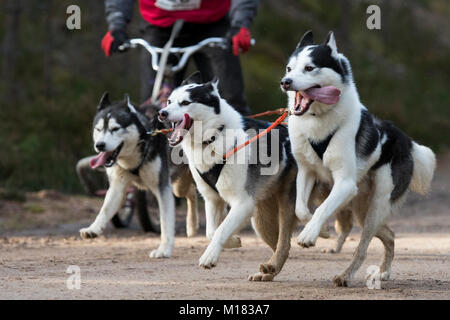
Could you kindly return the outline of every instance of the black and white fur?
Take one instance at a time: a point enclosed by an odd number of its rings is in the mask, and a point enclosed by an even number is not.
[[[102,207],[94,222],[88,227],[80,230],[80,235],[84,238],[92,238],[101,234],[109,221],[122,205],[129,187],[133,185],[143,190],[150,190],[156,197],[160,211],[161,235],[161,242],[159,248],[150,252],[150,257],[155,258],[170,257],[173,249],[175,229],[175,211],[173,191],[178,196],[186,197],[188,203],[187,236],[192,236],[196,233],[198,226],[198,219],[196,199],[196,191],[187,165],[182,165],[175,168],[171,165],[168,150],[167,139],[161,135],[152,136],[145,133],[157,129],[162,129],[161,123],[157,119],[157,109],[153,113],[153,118],[146,117],[130,103],[128,96],[122,101],[110,102],[107,92],[100,101],[94,121],[93,139],[96,152],[114,152],[105,165],[109,183],[109,187]],[[177,180],[177,176],[183,176],[182,181]]]
[[[211,241],[199,261],[199,265],[205,268],[216,267],[222,248],[240,246],[240,240],[235,234],[251,217],[253,226],[261,237],[274,251],[273,255],[267,263],[261,264],[259,272],[249,277],[250,281],[270,281],[279,273],[288,256],[292,231],[295,221],[294,205],[291,199],[295,198],[295,162],[290,153],[287,128],[280,126],[270,133],[279,134],[277,145],[280,151],[277,155],[273,152],[271,161],[279,164],[271,175],[261,175],[261,169],[266,166],[257,161],[252,163],[247,159],[243,162],[238,162],[234,157],[227,159],[222,168],[222,157],[225,152],[249,139],[253,135],[247,129],[264,129],[270,124],[263,121],[247,119],[243,117],[218,94],[217,81],[202,83],[194,74],[178,88],[174,90],[169,98],[167,107],[160,111],[160,119],[179,124],[187,113],[194,123],[187,130],[181,143],[184,152],[188,159],[190,168],[198,189],[205,199],[206,221],[206,235]],[[257,152],[258,146],[268,145],[270,134],[236,153],[236,158],[246,152]],[[212,154],[218,162],[203,161],[198,155]],[[232,141],[224,150],[224,141]],[[231,207],[226,216],[225,210],[227,204]],[[200,123],[202,128],[196,126]]]
[[[314,101],[307,112],[302,115],[290,115],[288,125],[293,154],[298,164],[296,214],[299,219],[311,219],[297,238],[297,243],[304,247],[314,246],[321,227],[330,216],[342,209],[351,209],[363,228],[361,239],[350,265],[342,274],[334,278],[335,286],[347,286],[349,282],[364,260],[369,243],[375,235],[384,243],[385,251],[384,259],[380,269],[382,279],[388,279],[394,254],[394,234],[386,224],[387,217],[401,206],[409,189],[422,194],[428,192],[435,168],[435,155],[430,149],[413,141],[404,133],[388,121],[379,120],[372,116],[360,101],[348,59],[338,51],[332,31],[322,45],[314,45],[312,32],[308,31],[304,36],[289,60],[286,73],[281,83],[283,90],[287,91],[289,107],[294,108],[295,93],[316,86],[334,86],[341,91],[340,99],[335,105],[327,105]],[[315,181],[329,184],[332,188],[328,197],[311,215],[306,204]]]

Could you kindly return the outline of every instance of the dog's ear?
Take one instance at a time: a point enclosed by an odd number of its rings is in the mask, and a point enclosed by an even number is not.
[[[189,84],[201,84],[203,81],[201,73],[198,71],[196,71],[184,80],[183,81],[181,84],[181,86],[183,86]]]
[[[313,32],[310,30],[308,30],[303,36],[299,43],[298,44],[296,48],[297,49],[301,47],[308,46],[308,45],[312,45],[314,44],[313,39]]]
[[[99,103],[97,107],[98,112],[99,111],[105,108],[111,104],[110,100],[109,99],[109,93],[107,92],[105,92],[102,96]]]
[[[206,85],[210,86],[212,90],[217,90],[218,92],[218,88],[219,80],[215,75],[214,78],[210,81],[205,84]]]
[[[158,121],[157,119],[159,110],[160,110],[158,106],[150,103],[144,103],[142,104],[136,108],[138,111],[140,113],[146,116],[147,118],[152,119],[156,119],[156,121]]]
[[[335,34],[331,31],[330,31],[324,43],[326,45],[330,47],[333,52],[337,52],[337,48],[336,41],[334,35]]]
[[[126,104],[130,112],[135,113],[137,113],[135,107],[131,104],[130,99],[128,94],[126,93],[124,97],[124,101]]]

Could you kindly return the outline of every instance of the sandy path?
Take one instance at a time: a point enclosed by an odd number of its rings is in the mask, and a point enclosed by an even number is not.
[[[408,299],[450,299],[450,174],[448,157],[442,159],[429,197],[423,198],[412,195],[398,216],[392,217],[391,225],[396,234],[396,244],[392,280],[382,283],[382,290],[369,290],[365,285],[366,267],[380,263],[382,256],[382,245],[378,239],[373,240],[369,248],[367,259],[357,274],[351,288],[334,288],[331,279],[348,265],[359,239],[359,230],[355,227],[341,254],[323,254],[320,250],[333,246],[334,240],[319,239],[316,248],[302,249],[296,245],[293,237],[290,257],[281,273],[270,283],[251,283],[246,280],[248,275],[257,271],[260,263],[270,258],[271,250],[250,231],[242,235],[243,248],[223,251],[217,267],[211,270],[204,270],[198,267],[198,259],[207,245],[203,229],[198,237],[190,239],[184,237],[182,216],[177,223],[177,236],[173,259],[151,260],[148,256],[149,251],[159,245],[159,238],[154,234],[143,234],[135,223],[131,230],[115,230],[110,227],[105,236],[91,240],[81,240],[77,234],[77,229],[92,220],[101,202],[83,197],[54,197],[50,200],[31,195],[25,204],[0,201],[0,295],[0,299],[132,299]],[[69,265],[79,265],[81,272],[81,290],[68,290],[66,286],[66,270]],[[45,210],[38,214],[35,206],[42,206]],[[9,226],[6,231],[1,226]]]
[[[369,265],[379,263],[382,253],[381,243],[376,239],[370,246],[368,258],[357,275],[351,288],[332,288],[331,277],[346,267],[357,244],[357,236],[348,241],[341,255],[322,254],[319,249],[333,245],[331,240],[320,239],[316,248],[305,250],[293,245],[291,255],[282,272],[273,283],[251,283],[246,280],[246,276],[256,271],[259,264],[270,256],[270,251],[264,243],[250,234],[243,237],[243,248],[227,250],[223,253],[217,267],[212,270],[202,270],[197,265],[197,260],[207,243],[202,236],[192,239],[177,238],[173,259],[151,260],[147,257],[149,250],[158,244],[158,238],[124,232],[122,235],[85,241],[72,237],[27,237],[11,238],[3,241],[0,265],[0,299],[36,298],[41,299],[101,299],[120,298],[147,299],[359,299],[417,299],[450,299],[450,235],[441,233],[399,234],[396,243],[396,258],[393,265],[393,280],[382,283],[382,290],[370,290],[365,287],[365,271]],[[68,290],[66,286],[66,270],[69,265],[79,265],[81,270],[81,290]]]

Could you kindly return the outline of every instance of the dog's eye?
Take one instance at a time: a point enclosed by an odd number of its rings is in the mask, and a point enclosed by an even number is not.
[[[171,104],[171,100],[167,100],[167,105]]]
[[[101,131],[101,129],[97,127],[94,129],[99,132]]]
[[[287,67],[286,69],[288,73],[289,72],[292,70],[291,67]]]
[[[121,127],[117,127],[113,128],[109,131],[114,132],[115,132],[119,130],[120,128]]]
[[[310,66],[305,66],[304,70],[307,72],[310,72],[314,70],[314,67]]]
[[[179,104],[182,106],[186,106],[190,104],[192,102],[185,100],[184,100]]]

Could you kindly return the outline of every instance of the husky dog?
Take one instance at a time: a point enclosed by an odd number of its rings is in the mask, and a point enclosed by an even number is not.
[[[188,205],[187,224],[188,237],[194,235],[198,227],[198,218],[195,187],[187,165],[183,165],[175,167],[169,162],[167,139],[161,135],[152,136],[150,131],[163,128],[161,124],[157,119],[157,109],[153,110],[154,117],[146,117],[130,103],[128,96],[122,101],[111,103],[107,92],[101,99],[94,121],[94,130],[93,135],[94,147],[98,155],[90,161],[91,167],[96,168],[104,164],[110,184],[102,207],[94,222],[87,228],[80,229],[80,233],[83,238],[94,238],[102,233],[107,223],[120,208],[130,185],[134,185],[143,190],[150,190],[156,197],[160,211],[161,231],[161,243],[158,249],[151,251],[150,257],[155,258],[170,257],[173,249],[175,228],[175,215],[174,198],[171,189],[178,197],[186,197]]]
[[[271,123],[244,118],[219,95],[216,81],[201,83],[200,75],[197,73],[192,75],[173,91],[169,98],[167,107],[159,111],[159,120],[172,122],[176,128],[168,142],[173,146],[181,144],[198,189],[205,199],[206,219],[206,235],[211,241],[199,261],[200,267],[209,268],[215,267],[223,247],[240,247],[240,240],[234,233],[252,217],[252,223],[256,231],[272,249],[274,253],[268,262],[260,265],[260,271],[248,277],[252,281],[271,281],[280,271],[288,256],[290,247],[290,239],[296,219],[294,209],[295,188],[296,164],[290,152],[287,128],[279,126],[267,135],[237,152],[233,157],[223,160],[223,154],[254,136],[258,130],[267,128]],[[257,155],[258,149],[268,145],[266,155],[269,154],[270,162],[262,162],[260,158],[253,161],[244,154]],[[271,174],[261,174],[263,169],[269,169],[269,165],[273,165]],[[231,209],[225,217],[224,211],[227,203]],[[278,135],[276,141],[271,144],[271,135]]]
[[[353,79],[350,64],[347,58],[337,51],[334,35],[331,31],[323,45],[314,45],[312,32],[308,31],[303,37],[288,62],[285,76],[281,82],[282,90],[287,91],[289,107],[293,114],[289,118],[288,127],[294,156],[298,164],[296,214],[301,219],[311,219],[297,238],[297,243],[304,247],[314,246],[322,225],[332,214],[343,208],[350,208],[363,228],[361,239],[350,265],[342,274],[334,278],[334,285],[339,286],[347,286],[365,258],[368,246],[374,235],[382,241],[385,251],[380,273],[383,280],[388,279],[394,254],[394,234],[387,225],[387,218],[391,212],[398,210],[406,197],[408,188],[423,195],[429,190],[435,167],[435,155],[430,149],[415,142],[390,122],[374,118],[361,103]],[[331,188],[330,194],[311,216],[306,203],[312,188],[316,180],[329,184]]]

